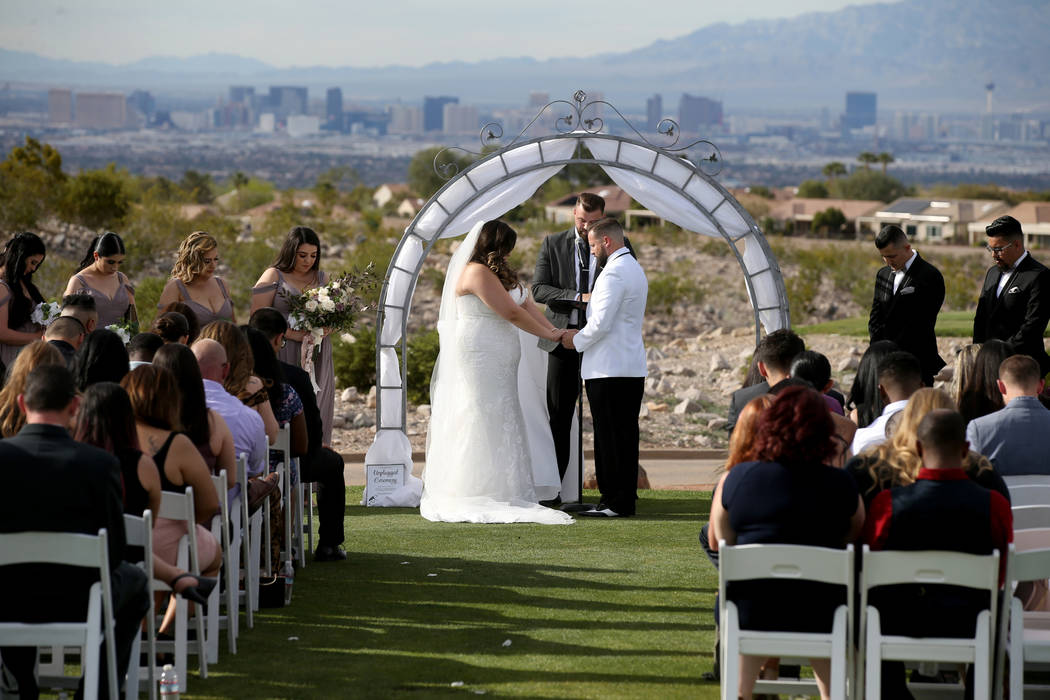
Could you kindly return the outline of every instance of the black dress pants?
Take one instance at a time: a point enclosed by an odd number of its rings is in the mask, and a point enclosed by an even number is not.
[[[603,505],[622,515],[634,515],[636,506],[638,473],[639,435],[638,415],[644,390],[644,377],[610,377],[587,380],[586,387],[594,428],[595,472]]]
[[[546,395],[550,426],[555,448],[559,474],[563,479],[567,470],[571,446],[571,427],[579,396],[580,354],[559,345],[549,353],[547,372]]]
[[[318,518],[319,522],[318,545],[336,547],[344,542],[345,490],[344,461],[341,455],[326,447],[321,447],[301,459],[301,478],[303,482],[316,482],[320,484],[318,492]]]

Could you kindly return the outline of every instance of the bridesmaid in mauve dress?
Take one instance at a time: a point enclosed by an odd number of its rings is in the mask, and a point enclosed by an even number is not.
[[[193,309],[200,328],[215,320],[235,322],[233,306],[226,283],[214,274],[219,260],[216,240],[205,232],[199,231],[191,234],[180,245],[171,278],[162,292],[157,308],[162,310],[173,302],[181,302]]]
[[[43,327],[33,322],[30,317],[36,306],[45,300],[32,281],[32,276],[42,263],[46,254],[44,243],[36,234],[25,232],[18,234],[8,241],[0,257],[0,352],[0,359],[5,367],[10,367],[18,354],[24,346],[42,337]]]
[[[261,276],[252,291],[251,312],[264,307],[274,307],[288,319],[290,309],[290,298],[301,294],[307,289],[324,285],[326,281],[325,273],[320,270],[321,248],[319,238],[312,229],[298,225],[290,231],[272,265]],[[326,335],[322,341],[319,354],[315,352],[314,365],[314,376],[319,389],[316,397],[322,420],[323,434],[322,441],[325,446],[331,445],[335,384],[331,339]],[[302,340],[309,334],[303,331],[288,329],[286,336],[286,344],[279,353],[279,360],[301,367]]]
[[[98,316],[97,328],[102,328],[127,320],[137,327],[137,315],[134,304],[134,292],[125,275],[118,270],[126,260],[125,246],[120,236],[112,232],[106,232],[93,240],[77,272],[69,280],[62,296],[81,293],[94,297]]]

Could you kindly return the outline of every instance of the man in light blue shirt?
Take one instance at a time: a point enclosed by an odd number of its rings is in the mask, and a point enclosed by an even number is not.
[[[1000,364],[997,383],[1005,404],[1004,408],[973,420],[968,425],[966,435],[972,449],[988,458],[1001,476],[1050,474],[1050,463],[1042,442],[1050,432],[1050,411],[1042,405],[1038,397],[1044,385],[1039,363],[1028,355],[1012,355]]]

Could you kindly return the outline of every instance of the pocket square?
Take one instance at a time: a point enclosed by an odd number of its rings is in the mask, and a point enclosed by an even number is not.
[[[912,294],[916,291],[914,287],[910,286],[899,290],[899,295],[905,295]]]
[[[1009,294],[1017,293],[1020,292],[1020,288],[1017,286],[1015,286],[1010,288],[1007,292]]]

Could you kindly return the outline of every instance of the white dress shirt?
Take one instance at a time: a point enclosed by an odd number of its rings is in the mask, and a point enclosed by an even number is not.
[[[913,250],[912,255],[905,264],[904,269],[894,272],[894,280],[893,293],[896,294],[907,272],[917,257],[917,252]]]
[[[1000,296],[1010,280],[1013,276],[1014,272],[1018,266],[1028,255],[1027,249],[1015,262],[1013,266],[1009,270],[1002,273],[999,280],[996,294],[997,298]]]
[[[268,443],[262,418],[258,412],[247,406],[236,397],[227,392],[222,384],[205,378],[203,381],[207,406],[223,417],[233,434],[235,454],[247,453],[248,458],[247,471],[250,476],[256,476],[262,473],[267,466],[268,450]]]
[[[856,455],[870,447],[878,445],[886,440],[886,427],[889,420],[896,413],[904,409],[908,402],[907,399],[893,402],[885,406],[881,415],[874,420],[871,424],[856,431],[851,448],[852,454]]]

